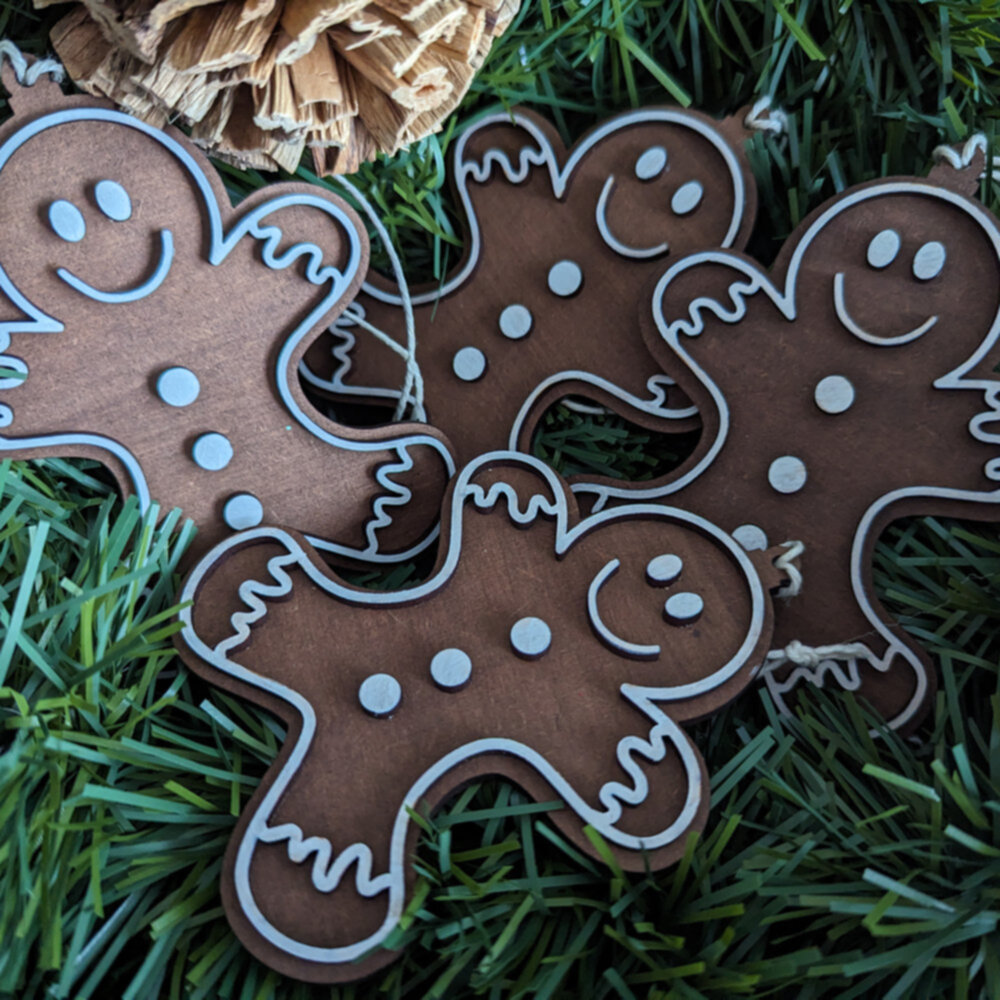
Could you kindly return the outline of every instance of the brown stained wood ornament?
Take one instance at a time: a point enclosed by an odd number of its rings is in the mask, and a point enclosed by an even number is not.
[[[513,779],[538,801],[565,803],[549,815],[563,834],[588,855],[599,856],[583,827],[594,827],[624,868],[634,871],[667,866],[683,853],[686,832],[703,827],[709,803],[705,764],[681,725],[715,711],[750,683],[771,644],[772,614],[768,588],[779,583],[766,553],[747,554],[730,536],[695,514],[661,505],[624,506],[581,519],[568,485],[536,458],[496,452],[471,463],[453,482],[442,520],[444,541],[432,576],[422,584],[397,592],[364,591],[340,580],[300,535],[277,528],[257,528],[224,541],[203,559],[185,583],[179,648],[188,664],[206,679],[275,712],[289,727],[288,741],[238,821],[224,864],[223,897],[227,914],[240,939],[260,959],[283,973],[315,982],[356,980],[393,960],[397,953],[378,947],[398,924],[414,880],[411,858],[417,831],[406,810],[427,814],[463,783],[489,773]]]
[[[697,427],[693,409],[647,352],[636,317],[636,301],[668,262],[699,249],[744,247],[756,212],[755,186],[742,150],[748,133],[738,115],[721,122],[681,109],[648,108],[611,117],[567,153],[551,125],[528,111],[490,114],[457,141],[451,177],[468,222],[465,258],[443,284],[414,295],[416,358],[423,378],[426,419],[450,437],[458,466],[493,448],[530,452],[532,435],[547,407],[562,397],[579,393],[647,428],[668,433]],[[406,373],[404,360],[360,326],[350,324],[349,313],[360,305],[365,319],[405,345],[405,322],[397,290],[375,275],[330,337],[318,339],[308,353],[303,376],[313,386],[336,397],[384,404],[397,401]],[[604,496],[637,497],[635,484],[589,477],[588,484]]]
[[[445,482],[453,467],[439,433],[421,424],[359,430],[338,426],[311,408],[294,374],[305,348],[353,296],[366,269],[368,247],[364,228],[347,204],[323,190],[300,184],[279,184],[249,196],[236,209],[206,158],[177,131],[156,129],[89,99],[67,98],[52,84],[19,89],[9,71],[5,77],[16,115],[0,129],[0,287],[6,299],[1,317],[0,449],[6,457],[88,456],[107,464],[124,493],[136,493],[143,505],[180,506],[199,528],[198,546],[204,550],[232,529],[277,522],[299,527],[327,552],[378,559],[432,537]],[[421,505],[405,506],[412,492]]]
[[[747,256],[731,252],[699,252],[667,268],[644,311],[650,348],[699,409],[705,428],[694,454],[661,485],[662,500],[698,512],[754,549],[793,539],[803,542],[801,594],[776,612],[775,642],[765,679],[781,704],[801,681],[839,685],[867,698],[893,727],[912,727],[934,692],[934,672],[928,657],[876,599],[871,581],[875,540],[890,522],[905,515],[938,514],[995,520],[999,517],[1000,383],[993,369],[1000,358],[1000,232],[995,217],[971,196],[984,161],[978,155],[966,170],[940,165],[929,178],[897,177],[849,189],[813,213],[793,232],[769,273]]]

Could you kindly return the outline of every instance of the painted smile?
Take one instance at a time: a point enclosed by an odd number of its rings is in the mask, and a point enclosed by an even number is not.
[[[844,290],[845,276],[843,272],[837,272],[834,277],[833,295],[836,314],[843,326],[859,339],[877,346],[896,346],[912,342],[925,334],[937,323],[938,316],[931,316],[923,324],[901,335],[890,337],[878,336],[867,331],[854,321],[846,306]]]
[[[174,252],[172,234],[170,230],[164,228],[160,233],[160,252],[159,261],[149,278],[133,288],[120,291],[106,291],[95,288],[64,268],[58,268],[57,273],[60,278],[81,294],[102,303],[125,303],[137,301],[157,290],[166,278],[172,265]]]
[[[598,595],[602,586],[620,568],[620,560],[612,559],[595,575],[588,589],[587,604],[588,615],[593,629],[599,638],[613,650],[631,656],[649,659],[657,657],[661,651],[659,645],[646,645],[633,643],[619,637],[603,622],[598,605]]]
[[[619,255],[635,259],[647,259],[659,256],[669,251],[669,244],[664,242],[654,246],[643,248],[632,247],[622,242],[612,233],[607,218],[607,208],[615,186],[615,180],[614,175],[609,175],[604,185],[596,207],[595,217],[600,234],[606,245]]]

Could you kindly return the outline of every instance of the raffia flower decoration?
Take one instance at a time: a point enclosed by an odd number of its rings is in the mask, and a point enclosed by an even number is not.
[[[503,32],[518,9],[521,0],[153,0],[88,0],[75,6],[52,30],[52,44],[74,82],[88,93],[107,97],[140,118],[159,125],[178,120],[191,126],[193,140],[214,155],[245,168],[294,170],[307,146],[312,151],[318,175],[351,172],[381,150],[389,153],[436,130],[463,97],[496,36]],[[39,8],[62,0],[33,0]]]

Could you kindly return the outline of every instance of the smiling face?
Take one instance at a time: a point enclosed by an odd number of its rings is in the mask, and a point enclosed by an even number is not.
[[[669,254],[674,257],[706,247],[738,246],[745,219],[753,214],[749,191],[741,161],[712,124],[682,112],[663,112],[675,119],[619,125],[613,136],[584,155],[588,173],[599,181],[600,189],[575,192],[571,182],[570,197],[594,199],[591,211],[604,243],[624,258],[649,259]]]
[[[120,124],[79,121],[51,127],[30,138],[5,156],[0,171],[0,224],[6,237],[0,251],[0,265],[24,297],[70,328],[129,303],[136,303],[178,284],[175,272],[180,256],[197,257],[205,239],[202,203],[191,175],[176,158],[166,156],[146,135]],[[107,141],[93,141],[98,128]]]
[[[56,270],[59,277],[78,292],[97,301],[107,303],[123,303],[139,300],[156,291],[167,277],[173,262],[173,236],[170,229],[159,230],[158,241],[154,236],[153,261],[148,278],[136,285],[118,290],[95,288],[70,271],[61,267]],[[89,192],[95,205],[105,219],[113,223],[124,223],[132,217],[132,202],[125,188],[115,181],[106,179],[97,182]],[[81,243],[86,236],[86,223],[83,215],[73,202],[61,198],[49,204],[48,221],[54,234],[67,243]]]
[[[1000,267],[995,231],[986,214],[973,202],[939,188],[914,184],[906,186],[890,184],[863,189],[855,201],[816,222],[798,250],[801,260],[796,298],[800,317],[832,314],[835,325],[860,341],[879,347],[912,349],[927,355],[927,371],[940,378],[970,358],[990,338],[995,337],[1000,298],[997,289]]]

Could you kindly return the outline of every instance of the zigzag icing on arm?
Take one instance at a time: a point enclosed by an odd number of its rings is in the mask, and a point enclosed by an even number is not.
[[[317,245],[310,243],[296,243],[281,254],[277,253],[284,232],[277,226],[254,223],[250,230],[252,236],[262,241],[261,258],[264,264],[271,269],[280,270],[293,265],[299,258],[306,257],[305,277],[311,284],[322,285],[328,280],[335,282],[343,277],[342,272],[333,266],[323,264],[323,251]]]
[[[660,280],[654,294],[654,308],[662,319],[661,330],[675,337],[682,333],[691,337],[699,336],[705,329],[707,315],[728,324],[734,324],[743,320],[747,312],[747,299],[762,290],[786,319],[795,319],[795,309],[792,297],[779,291],[767,276],[754,265],[738,256],[719,252],[706,252],[692,255],[669,268]],[[709,296],[699,296],[688,304],[686,318],[680,319],[671,318],[663,303],[672,283],[692,269],[711,265],[723,266],[741,276],[743,280],[736,278],[730,283],[722,300]]]
[[[511,161],[510,157],[505,151],[494,149],[487,150],[480,161],[470,159],[464,160],[461,167],[463,177],[467,176],[477,183],[483,183],[488,180],[494,168],[499,167],[508,182],[521,185],[528,177],[532,167],[549,166],[551,157],[540,147],[523,147],[518,151],[516,167]]]
[[[484,510],[491,509],[502,499],[506,504],[510,518],[517,524],[531,524],[539,515],[557,516],[560,510],[560,502],[539,494],[532,494],[523,510],[519,506],[520,499],[514,487],[504,482],[498,482],[491,485],[487,492],[478,484],[469,484],[463,495],[477,507]]]
[[[265,826],[258,835],[259,842],[276,843],[287,841],[287,854],[292,863],[303,864],[314,854],[310,878],[314,887],[322,893],[330,893],[337,889],[350,867],[356,865],[354,880],[356,890],[360,895],[370,898],[390,889],[393,880],[389,872],[372,877],[373,854],[367,844],[354,843],[335,856],[332,844],[327,838],[316,836],[305,838],[300,827],[293,823],[286,823],[275,827]]]
[[[264,599],[275,599],[285,596],[291,592],[293,582],[284,567],[298,562],[298,553],[285,552],[271,558],[267,564],[267,571],[274,582],[268,583],[252,580],[245,580],[238,589],[238,596],[249,610],[235,612],[231,617],[232,635],[216,645],[214,652],[223,656],[249,639],[251,626],[261,620],[268,612]]]

